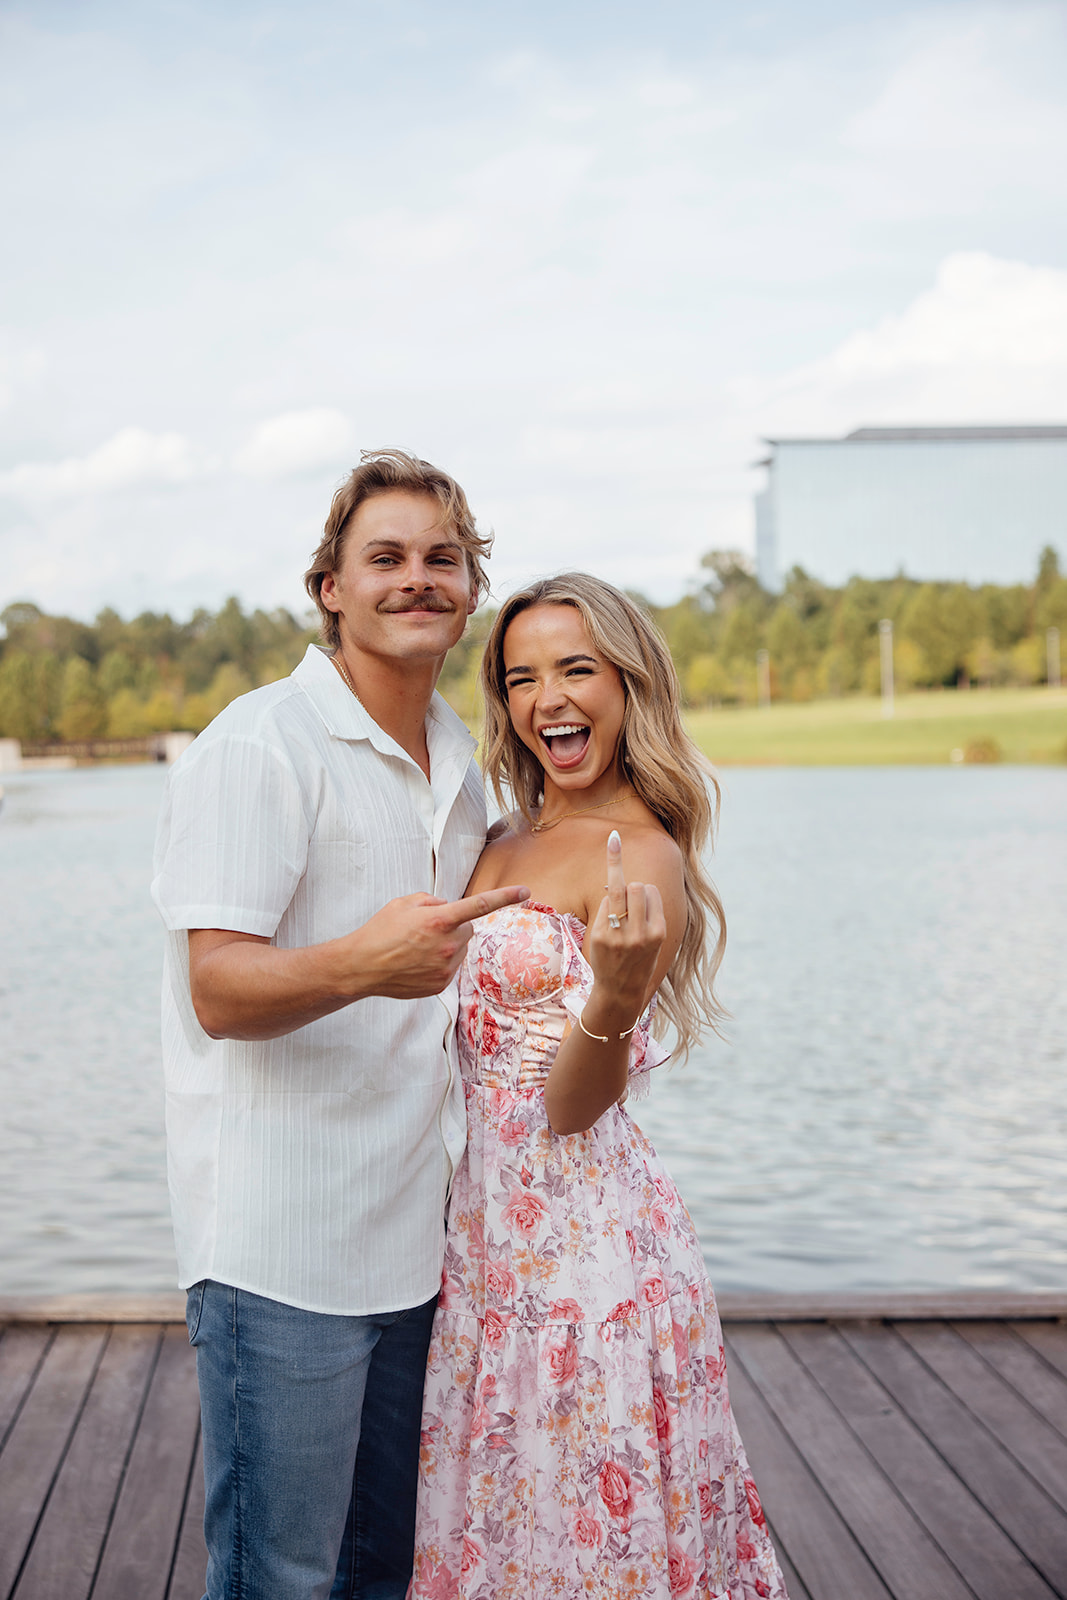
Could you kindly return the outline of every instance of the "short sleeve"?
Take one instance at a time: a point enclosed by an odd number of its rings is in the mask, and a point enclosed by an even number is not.
[[[168,929],[221,928],[267,937],[274,934],[306,868],[310,830],[302,787],[285,755],[262,740],[228,736],[207,737],[202,747],[198,739],[170,774],[157,837],[152,895]]]

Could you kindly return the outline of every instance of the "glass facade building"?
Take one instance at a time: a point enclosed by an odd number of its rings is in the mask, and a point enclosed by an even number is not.
[[[1042,546],[1050,544],[1067,556],[1067,425],[987,427],[863,428],[841,439],[769,439],[768,483],[755,502],[758,576],[766,588],[779,589],[784,575],[796,564],[820,580],[839,586],[851,576],[884,577],[901,570],[919,579],[1006,583],[1032,580]]]

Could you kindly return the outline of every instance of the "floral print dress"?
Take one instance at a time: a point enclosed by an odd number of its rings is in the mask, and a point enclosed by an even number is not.
[[[531,901],[478,920],[460,976],[460,1058],[467,1100],[468,1145],[452,1194],[441,1296],[430,1349],[424,1401],[413,1600],[756,1600],[786,1600],[785,1589],[729,1404],[720,1326],[699,1246],[685,1207],[648,1141],[623,1108],[613,1105],[585,1134],[554,1135],[544,1110],[544,1084],[555,1053],[581,1012],[593,978],[581,950],[584,928],[578,919]],[[633,1035],[630,1091],[666,1054],[649,1036],[651,1009]]]

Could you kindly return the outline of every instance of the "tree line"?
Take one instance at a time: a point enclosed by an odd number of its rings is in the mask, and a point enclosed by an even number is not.
[[[893,623],[895,684],[898,690],[1035,685],[1047,679],[1047,630],[1058,627],[1067,647],[1067,577],[1061,574],[1057,551],[1044,548],[1033,583],[1005,585],[918,581],[900,574],[887,580],[855,577],[839,588],[823,584],[799,567],[791,569],[779,594],[762,589],[748,562],[735,552],[712,551],[702,559],[703,581],[672,606],[649,608],[667,638],[689,705],[750,705],[758,700],[757,656],[766,650],[772,699],[794,701],[880,691],[879,624],[885,618]]]
[[[1038,684],[1046,679],[1046,631],[1058,627],[1067,645],[1067,582],[1054,549],[1045,547],[1033,583],[1004,586],[922,582],[902,576],[879,580],[855,577],[839,588],[823,584],[795,566],[779,594],[762,588],[747,561],[736,552],[711,551],[701,559],[701,579],[679,601],[663,607],[635,594],[660,626],[671,648],[687,702],[694,707],[756,703],[758,653],[766,650],[772,698],[793,701],[879,690],[879,622],[886,617],[894,623],[894,664],[897,689]],[[31,602],[15,602],[0,613],[0,735],[31,743],[135,738],[172,729],[198,732],[237,695],[289,674],[318,632],[315,619],[280,609],[248,612],[232,597],[215,613],[200,608],[184,623],[165,613],[145,612],[127,622],[108,607],[91,623],[47,614]],[[477,714],[477,670],[493,613],[484,609],[474,617],[461,644],[448,656],[440,689],[466,718]]]

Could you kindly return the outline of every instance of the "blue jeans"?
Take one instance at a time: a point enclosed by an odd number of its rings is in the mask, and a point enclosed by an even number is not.
[[[187,1323],[196,1354],[202,1416],[206,1494],[205,1533],[208,1550],[207,1600],[404,1600],[411,1573],[423,1381],[435,1299],[413,1309],[367,1316],[338,1316],[305,1311],[209,1280],[193,1286],[187,1296]]]

